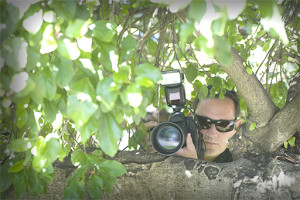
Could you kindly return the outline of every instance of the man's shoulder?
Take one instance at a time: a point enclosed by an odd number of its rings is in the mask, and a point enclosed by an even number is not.
[[[219,155],[214,161],[214,162],[221,163],[232,162],[233,160],[232,154],[231,153],[227,147],[224,152]]]

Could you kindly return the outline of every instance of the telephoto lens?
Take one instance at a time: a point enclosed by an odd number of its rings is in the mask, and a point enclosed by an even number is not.
[[[185,138],[184,134],[182,130],[177,124],[170,122],[162,122],[155,127],[152,132],[151,137],[150,139],[154,149],[159,153],[163,155],[171,155],[177,152],[185,143]]]

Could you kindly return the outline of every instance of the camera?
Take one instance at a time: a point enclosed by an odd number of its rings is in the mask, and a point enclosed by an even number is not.
[[[200,128],[199,124],[197,120],[190,116],[186,116],[180,111],[184,108],[190,109],[185,106],[186,102],[185,92],[183,84],[184,76],[181,70],[170,70],[168,71],[162,71],[163,80],[161,84],[164,88],[167,105],[173,109],[173,112],[167,122],[162,122],[157,125],[152,131],[150,139],[153,147],[160,154],[169,156],[175,153],[183,147],[186,146],[186,137],[189,132],[192,137],[193,142],[197,151],[199,147],[198,143],[202,144],[202,142],[198,140],[203,138],[200,132]]]

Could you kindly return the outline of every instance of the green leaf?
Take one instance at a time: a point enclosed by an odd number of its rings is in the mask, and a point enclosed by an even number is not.
[[[116,27],[117,27],[115,23],[106,21],[107,20],[99,20],[94,23],[95,25],[94,30],[93,28],[94,37],[103,42],[111,42],[113,38],[116,33]]]
[[[45,88],[45,98],[47,98],[49,100],[53,100],[56,94],[56,84],[54,72],[49,70],[49,68],[47,68],[43,70],[42,78],[43,80],[43,84]]]
[[[41,42],[41,44],[40,53],[43,54],[49,53],[54,51],[57,47],[58,46],[53,33],[54,33],[53,26],[52,24],[48,24],[43,33],[43,38]]]
[[[75,166],[87,167],[91,168],[95,167],[100,160],[99,158],[93,155],[88,154],[83,152],[82,151],[81,149],[77,149],[72,153],[71,158],[72,164]]]
[[[226,66],[230,65],[232,61],[231,48],[230,43],[225,37],[221,36],[214,35],[213,37],[214,41],[214,47],[216,59],[217,59],[220,65]]]
[[[284,146],[287,150],[288,146],[288,141],[285,141],[284,144]]]
[[[247,70],[247,73],[251,75],[252,73],[252,68],[248,67],[247,66],[246,72]]]
[[[160,70],[156,67],[148,63],[142,63],[136,67],[135,72],[137,76],[145,77],[154,82],[159,82],[157,81],[162,80],[162,76]]]
[[[97,135],[97,138],[99,142],[101,148],[105,153],[111,157],[112,157],[117,153],[118,149],[118,142],[120,139],[122,135],[122,130],[119,124],[118,124],[110,113],[106,113],[108,114],[103,115],[99,121],[99,131]]]
[[[97,132],[98,131],[98,127],[99,123],[97,118],[92,117],[86,124],[80,127],[78,127],[79,131],[80,131],[81,139],[82,144],[84,144],[91,138],[89,137],[93,135],[92,134]]]
[[[88,184],[87,182],[87,186],[90,196],[94,199],[101,199],[103,188],[103,180],[98,176],[94,174],[92,174],[89,179]]]
[[[292,137],[288,140],[288,142],[292,148],[293,147],[295,146],[295,142],[296,138],[294,136]]]
[[[13,186],[14,186],[14,194],[15,194],[17,198],[22,198],[24,195],[26,191],[26,184],[27,186],[24,171],[22,171],[15,174],[15,178]]]
[[[152,56],[155,56],[157,51],[158,44],[150,38],[147,40],[147,41],[146,45],[149,52]]]
[[[119,68],[119,72],[113,74],[114,81],[117,83],[128,83],[129,81],[130,70],[130,66],[128,65],[120,65]]]
[[[132,37],[134,36],[129,35],[123,39],[121,43],[121,57],[122,61],[124,61],[130,58],[136,49],[137,45],[137,41]]]
[[[198,69],[197,64],[193,63],[189,63],[191,64],[188,64],[186,69],[184,69],[187,80],[191,83],[194,81],[198,74]]]
[[[17,28],[18,22],[19,22],[20,14],[19,9],[15,6],[10,3],[8,3],[7,6],[6,13],[3,14],[4,9],[3,8],[1,4],[1,13],[4,19],[1,19],[1,24],[5,24],[5,28],[1,28],[0,32],[1,42],[3,41],[13,33]]]
[[[7,40],[3,42],[4,43],[0,46],[4,46],[6,47],[5,49],[1,49],[1,53],[4,59],[6,64],[11,67],[14,71],[19,71],[26,67],[27,59],[27,47],[28,45],[26,41],[22,38],[17,37],[13,37],[11,40],[7,41]]]
[[[195,29],[194,25],[191,21],[190,23],[185,23],[181,24],[180,28],[179,37],[180,39],[179,44],[180,48],[184,50],[185,48],[186,43],[188,39],[188,37],[190,37],[193,33]]]
[[[114,108],[116,99],[117,99],[117,91],[113,90],[112,87],[111,87],[114,82],[112,77],[107,77],[102,81],[98,82],[96,92],[97,96],[97,100],[101,101],[100,102],[100,105],[102,112],[106,112],[105,113],[110,111]]]
[[[204,0],[193,0],[191,4],[189,5],[188,12],[188,16],[197,21],[200,22],[202,18],[206,12],[207,7],[206,5],[206,1]]]
[[[7,173],[9,169],[11,166],[8,164],[11,162],[5,162],[5,163],[0,165],[0,193],[4,192],[5,191],[10,187],[13,182],[14,178],[14,174],[10,173]]]
[[[135,108],[139,107],[141,104],[143,99],[143,95],[142,94],[141,89],[138,84],[131,83],[127,88],[125,92],[125,95],[121,95],[121,96],[123,103],[129,103],[129,105]]]
[[[27,138],[22,138],[24,139],[16,139],[11,141],[9,145],[9,149],[14,152],[24,152],[31,148],[32,146],[31,140]]]
[[[83,197],[85,193],[85,191],[83,185],[78,181],[74,179],[74,180],[70,182],[64,190],[64,194],[63,198],[64,200],[77,199],[83,199]]]
[[[249,128],[250,131],[254,130],[256,127],[256,123],[252,123]]]
[[[19,128],[23,127],[26,123],[28,119],[28,114],[26,110],[24,109],[20,109],[22,108],[17,107],[16,112],[16,123],[18,128]]]
[[[126,169],[120,162],[113,160],[106,160],[102,162],[101,162],[99,166],[99,167],[107,173],[108,173],[112,176],[115,177],[122,176],[125,172],[126,174]]]
[[[56,81],[58,85],[62,88],[68,85],[68,84],[71,80],[74,75],[73,64],[71,60],[62,58],[60,59],[60,63],[58,67],[58,71],[56,75]]]
[[[72,21],[76,13],[77,9],[76,3],[77,4],[75,0],[66,0],[62,1],[60,0],[56,0],[51,4],[50,5],[54,7],[57,12],[58,16],[67,20],[68,20]]]
[[[76,42],[74,42],[67,38],[62,39],[58,40],[58,51],[62,57],[73,60],[77,59],[80,55],[80,50],[79,50]]]
[[[88,26],[89,22],[85,20],[79,19],[75,19],[74,21],[70,21],[68,26],[65,32],[66,36],[70,37],[71,38],[78,38],[84,35],[87,31],[88,30]]]
[[[100,50],[101,54],[99,60],[103,66],[103,67],[109,71],[113,72],[118,72],[118,63],[119,57],[117,49],[115,45],[111,43],[109,43],[99,42],[100,46]]]
[[[25,161],[23,159],[18,161],[7,171],[10,172],[17,172],[21,171],[24,167],[23,162]]]

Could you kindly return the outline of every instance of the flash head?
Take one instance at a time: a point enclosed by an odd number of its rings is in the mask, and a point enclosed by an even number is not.
[[[166,86],[172,86],[170,87],[176,86],[182,84],[182,83],[184,79],[184,75],[181,70],[176,69],[174,70],[162,71],[162,75],[163,79],[161,83],[161,85]]]

